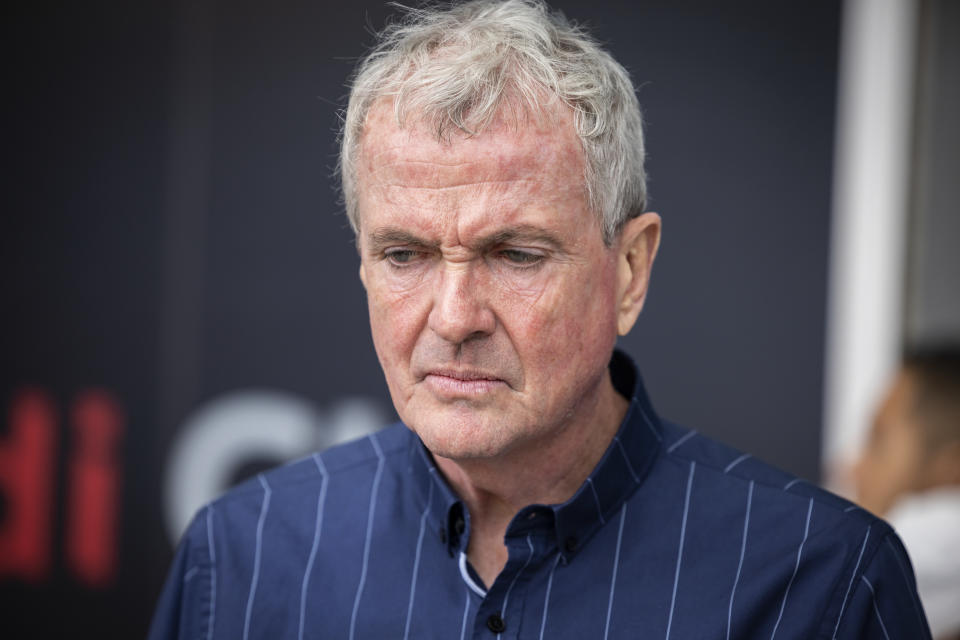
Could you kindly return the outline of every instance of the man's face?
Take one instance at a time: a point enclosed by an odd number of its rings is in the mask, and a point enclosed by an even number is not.
[[[864,452],[854,468],[854,478],[856,485],[858,501],[867,509],[879,515],[885,515],[901,496],[918,488],[922,476],[926,458],[921,426],[918,422],[915,411],[916,383],[914,376],[908,371],[901,371],[889,389],[875,416]]]
[[[453,135],[450,142],[438,142],[432,131],[414,125],[398,129],[390,105],[380,103],[368,116],[358,167],[361,275],[367,291],[372,336],[397,412],[435,454],[454,459],[493,457],[520,447],[536,447],[539,438],[548,437],[597,413],[597,391],[606,380],[608,359],[617,334],[617,250],[605,247],[596,217],[588,207],[584,184],[582,151],[568,110],[557,108],[557,117],[496,123],[477,136]]]

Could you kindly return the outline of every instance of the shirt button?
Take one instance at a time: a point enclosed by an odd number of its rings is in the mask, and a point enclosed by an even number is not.
[[[492,632],[497,633],[501,633],[505,630],[506,626],[504,621],[502,617],[498,614],[494,613],[489,616],[486,622],[487,626]]]
[[[564,545],[566,551],[572,553],[577,549],[578,543],[576,537],[571,536],[566,539]]]

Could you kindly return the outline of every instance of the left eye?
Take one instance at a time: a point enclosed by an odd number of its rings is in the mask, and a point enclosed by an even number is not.
[[[499,252],[500,256],[507,260],[507,261],[516,265],[525,266],[532,265],[540,262],[544,257],[540,254],[521,250],[511,249],[506,249]]]

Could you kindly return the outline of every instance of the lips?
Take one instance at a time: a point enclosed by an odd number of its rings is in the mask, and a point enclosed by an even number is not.
[[[428,371],[427,376],[438,376],[461,381],[479,381],[484,380],[502,382],[503,380],[497,376],[480,371],[468,370],[442,369]]]
[[[459,398],[478,398],[507,386],[504,380],[486,372],[470,370],[437,369],[431,371],[424,377],[424,381],[437,396],[454,399]]]

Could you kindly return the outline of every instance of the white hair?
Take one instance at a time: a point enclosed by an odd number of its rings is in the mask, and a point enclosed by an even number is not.
[[[392,100],[398,125],[403,127],[411,114],[435,130],[438,138],[443,140],[452,127],[471,135],[480,133],[505,106],[518,106],[529,114],[542,114],[546,110],[544,96],[555,95],[573,111],[576,132],[581,141],[585,160],[585,185],[590,206],[600,219],[604,241],[610,244],[627,220],[645,212],[646,198],[642,120],[635,92],[627,71],[580,28],[570,24],[561,14],[551,12],[542,0],[475,0],[450,6],[401,7],[405,15],[379,33],[378,43],[357,67],[343,123],[339,169],[348,219],[355,233],[359,228],[356,187],[357,158],[367,115],[374,103],[384,98]]]

